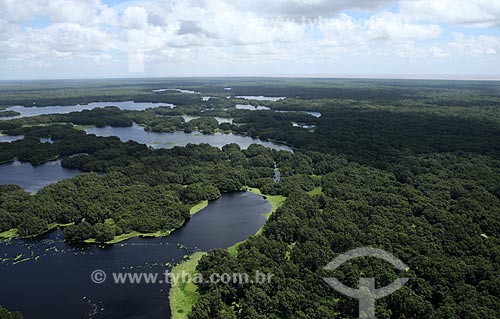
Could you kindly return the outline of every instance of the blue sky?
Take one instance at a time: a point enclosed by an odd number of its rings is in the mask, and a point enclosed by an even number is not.
[[[170,76],[343,76],[412,77],[487,78],[500,76],[500,2],[480,0],[246,0],[62,0],[58,1],[40,0],[9,1],[0,0],[0,79],[119,77]]]

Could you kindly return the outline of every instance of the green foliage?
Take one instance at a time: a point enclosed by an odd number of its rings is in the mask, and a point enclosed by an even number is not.
[[[30,216],[30,217],[23,220],[17,225],[16,225],[19,230],[20,237],[29,236],[40,234],[47,231],[48,229],[48,224],[45,220],[40,218],[36,216]]]
[[[191,311],[193,306],[199,298],[198,287],[192,282],[179,282],[177,285],[172,287],[169,294],[170,305],[172,314],[172,319],[187,319]],[[181,278],[181,276],[188,274],[194,278],[196,274],[196,267],[199,261],[206,253],[200,252],[196,252],[186,260],[176,266],[171,270],[170,275],[173,277]]]
[[[23,132],[35,136],[49,136],[55,138],[54,144],[41,143],[37,140],[30,141],[29,148],[21,147],[26,139],[15,145],[6,145],[2,147],[12,152],[15,157],[32,160],[42,150],[51,155],[66,156],[62,161],[63,166],[90,172],[108,172],[102,176],[95,173],[83,174],[48,186],[32,196],[16,186],[0,186],[0,232],[18,228],[20,236],[32,236],[48,231],[48,224],[59,224],[76,223],[65,228],[65,240],[72,242],[81,242],[90,240],[97,242],[110,242],[117,236],[136,233],[166,233],[183,225],[190,216],[190,207],[200,202],[214,200],[220,197],[221,193],[240,191],[245,184],[255,185],[257,180],[264,176],[271,177],[274,171],[274,159],[280,152],[270,152],[264,147],[251,146],[249,152],[240,150],[237,146],[227,146],[223,150],[207,145],[189,145],[185,148],[151,150],[142,145],[132,142],[123,143],[115,138],[98,138],[92,135],[86,135],[68,126],[53,125],[40,127],[20,128]],[[60,132],[67,132],[67,138]]]
[[[219,189],[215,185],[211,184],[203,183],[196,183],[187,186],[183,190],[181,194],[181,198],[188,203],[197,203],[204,200],[215,200],[221,196]]]
[[[21,113],[14,111],[11,110],[7,111],[0,111],[0,118],[3,117],[14,117],[20,115]]]
[[[1,306],[0,307],[0,319],[22,319],[24,318],[22,314],[19,312],[13,312],[9,311]]]
[[[98,223],[94,225],[95,233],[95,238],[97,242],[105,242],[110,241],[115,237],[116,233],[115,227],[111,225],[103,223]]]
[[[69,226],[64,229],[64,233],[65,239],[69,242],[83,242],[84,240],[96,237],[97,233],[95,228],[91,224],[84,220],[81,223]]]

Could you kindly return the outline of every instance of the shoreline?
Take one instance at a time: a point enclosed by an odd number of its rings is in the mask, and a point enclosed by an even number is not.
[[[169,292],[169,301],[172,319],[187,319],[195,303],[199,299],[198,287],[193,283],[184,283],[171,288]],[[95,239],[86,239],[83,244],[108,245],[116,244],[135,237],[165,237],[169,235],[174,231],[182,226],[175,229],[150,233],[133,232],[116,236],[113,240],[103,243],[95,241]],[[196,274],[196,268],[201,258],[207,254],[207,252],[196,252],[187,259],[176,265],[170,272],[175,276],[181,272],[192,274]],[[271,208],[268,212],[261,214],[268,220],[271,215],[280,207],[281,207],[287,198],[283,196],[269,195],[263,194],[258,188],[244,187],[241,191],[246,191],[261,196],[271,204]],[[75,223],[62,224],[58,223],[53,223],[48,226],[48,230],[34,236],[24,237],[18,237],[18,229],[11,229],[4,232],[0,233],[0,239],[5,239],[10,240],[16,238],[34,238],[52,231],[60,227],[66,227]],[[208,206],[210,201],[206,200],[193,205],[190,209],[190,215],[193,216]],[[236,256],[238,247],[247,240],[244,240],[226,248],[231,255]],[[264,225],[252,236],[257,236],[261,235]]]
[[[171,319],[187,319],[200,295],[197,291],[198,288],[195,284],[191,283],[189,284],[184,284],[179,287],[172,287],[169,293],[169,300],[171,312]],[[283,205],[287,198],[287,197],[279,195],[268,195],[264,194],[257,188],[245,187],[241,189],[263,197],[271,204],[271,210],[268,212],[263,214],[266,218],[266,223],[252,236],[261,236],[263,228],[272,214]],[[197,252],[184,261],[175,266],[170,272],[175,275],[183,271],[192,275],[196,272],[196,268],[201,258],[208,253],[205,252]],[[238,251],[238,247],[247,240],[244,240],[226,248],[230,255],[236,256]]]
[[[99,244],[110,245],[119,243],[135,237],[149,238],[153,238],[166,237],[176,230],[181,228],[184,226],[185,222],[180,226],[170,230],[160,230],[155,232],[149,233],[143,233],[135,231],[129,233],[123,234],[116,236],[112,240],[105,242],[98,242],[93,238],[85,240],[84,243],[89,244]],[[208,206],[209,202],[207,199],[196,204],[190,208],[190,216],[193,216]]]
[[[171,288],[169,292],[169,302],[171,313],[171,319],[187,319],[200,295],[198,292],[198,286],[192,282],[186,283],[179,283]],[[207,254],[206,252],[196,252],[188,258],[171,269],[170,274],[173,278],[181,278],[181,276],[189,274],[193,278],[196,273],[196,268],[201,258]]]
[[[0,233],[0,240],[11,240],[16,238],[23,239],[30,239],[38,237],[53,231],[58,228],[61,227],[65,227],[76,224],[73,222],[69,223],[52,223],[47,226],[47,230],[44,231],[34,235],[26,236],[19,236],[19,233],[18,228],[13,228],[6,231]]]
[[[286,201],[287,197],[280,195],[268,195],[264,194],[257,188],[253,188],[247,187],[246,190],[254,194],[262,196],[271,204],[271,210],[267,213],[263,214],[266,218],[266,222],[253,236],[257,236],[261,235],[264,227],[271,215],[275,213],[277,209],[281,207],[284,203]],[[233,245],[227,248],[228,252],[233,256],[236,256],[238,251],[238,247],[247,240],[244,240]]]
[[[181,228],[184,224],[177,228],[170,230],[160,230],[155,232],[149,233],[142,233],[134,231],[129,233],[123,234],[116,236],[111,240],[106,242],[98,242],[94,239],[91,238],[79,243],[88,244],[103,244],[107,245],[116,244],[132,238],[138,237],[153,238],[161,237],[165,237],[169,235],[177,229]],[[76,224],[73,222],[65,224],[61,223],[53,223],[48,225],[48,229],[38,234],[23,237],[19,236],[18,228],[13,228],[3,232],[0,232],[0,240],[11,240],[16,238],[25,239],[30,239],[35,238],[53,231],[58,228],[65,227]],[[190,208],[190,217],[196,214],[208,206],[209,202],[208,200],[199,202]]]

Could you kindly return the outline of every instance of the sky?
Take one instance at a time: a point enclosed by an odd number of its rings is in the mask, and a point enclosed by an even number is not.
[[[500,1],[496,0],[139,0],[133,1],[109,0],[0,0],[0,80],[80,78],[220,76],[326,76],[438,78],[500,78]]]

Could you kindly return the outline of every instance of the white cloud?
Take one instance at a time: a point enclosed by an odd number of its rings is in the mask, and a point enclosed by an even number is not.
[[[3,58],[19,60],[26,59],[34,59],[44,57],[55,58],[66,58],[76,54],[87,52],[105,52],[113,49],[114,39],[108,34],[97,28],[88,27],[73,23],[57,23],[43,29],[28,29],[23,32],[16,33],[6,40],[0,42],[2,49],[1,53]]]
[[[131,29],[145,29],[148,25],[148,13],[143,7],[132,6],[127,8],[121,18],[121,24],[124,28]]]
[[[299,18],[304,17],[330,17],[344,10],[351,9],[358,9],[373,10],[382,8],[390,4],[395,2],[395,0],[314,0],[244,0],[234,1],[226,0],[242,10],[253,12],[266,16]]]
[[[357,20],[345,13],[333,18],[320,18],[307,25],[298,20],[272,19],[260,12],[265,9],[271,13],[282,7],[288,10],[300,8],[300,12],[311,12],[315,10],[332,12],[351,7],[373,8],[391,1],[342,1],[335,3],[319,0],[296,0],[292,3],[279,0],[272,1],[266,6],[257,2],[252,11],[249,1],[232,2],[225,0],[136,1],[123,3],[116,7],[108,8],[98,0],[55,0],[46,4],[50,9],[40,7],[37,1],[27,0],[28,12],[24,16],[48,13],[55,19],[68,21],[53,24],[46,28],[30,29],[12,34],[5,44],[6,49],[0,55],[18,59],[32,59],[36,57],[66,58],[79,54],[88,60],[93,53],[100,62],[103,54],[110,54],[109,50],[118,50],[130,54],[145,54],[148,60],[158,60],[162,57],[171,61],[191,59],[200,60],[217,59],[222,56],[228,61],[256,60],[311,61],[316,58],[335,59],[337,53],[362,50],[368,52],[372,46],[387,42],[392,46],[405,46],[409,42],[436,38],[442,30],[436,25],[414,23],[407,17],[388,12],[376,14],[367,19]],[[16,3],[9,0],[0,0],[8,2],[9,12],[17,10]],[[85,20],[99,22],[92,26],[77,21]],[[102,16],[110,16],[109,22],[104,24]],[[311,37],[311,33],[318,33],[318,38]],[[68,6],[74,6],[74,11],[68,10]],[[57,9],[53,5],[58,2]]]
[[[437,58],[445,58],[450,57],[450,54],[446,52],[442,49],[438,47],[434,46],[430,48],[429,51],[431,54],[433,56]]]
[[[409,59],[422,58],[427,57],[428,53],[425,49],[418,47],[415,43],[411,42],[407,43],[404,43],[395,45],[392,49],[399,58],[411,58]]]
[[[377,39],[402,40],[423,40],[434,39],[440,36],[442,30],[438,25],[430,24],[420,24],[414,23],[408,18],[399,14],[389,13],[382,13],[373,16],[364,23],[370,38]]]
[[[30,67],[35,68],[49,68],[53,66],[54,65],[50,63],[45,61],[30,61],[29,64]]]
[[[445,59],[469,55],[479,56],[496,55],[500,50],[499,39],[494,36],[468,36],[455,33],[453,43],[445,43],[441,36],[447,28],[442,22],[484,27],[498,25],[500,4],[478,0],[439,0],[399,0],[399,12],[385,11],[395,0],[238,0],[146,0],[121,2],[118,6],[108,7],[100,0],[0,0],[0,65],[11,61],[27,61],[26,65],[57,69],[58,60],[77,66],[81,63],[93,63],[102,65],[125,66],[127,54],[144,54],[146,62],[152,65],[170,63],[173,69],[179,65],[188,68],[190,63],[221,65],[253,65],[268,66],[274,63],[305,69],[307,65],[320,62],[350,65],[352,56],[368,62],[373,56],[388,62],[395,58],[417,60],[424,57]],[[362,10],[366,13],[360,19],[350,9]],[[35,19],[45,17],[43,24],[36,26]],[[309,18],[302,21],[302,15]]]
[[[473,27],[489,27],[500,26],[500,1],[494,0],[402,0],[399,6],[401,11],[413,17],[425,20],[437,20],[443,22]]]
[[[378,51],[385,55],[390,51],[393,55],[411,57],[409,56],[422,55],[421,50],[417,49],[416,41],[420,41],[438,38],[442,31],[439,26],[425,24],[421,25],[413,23],[408,19],[400,15],[389,13],[382,13],[371,16],[368,20],[357,20],[346,14],[341,14],[338,18],[326,19],[322,19],[319,28],[324,38],[317,42],[324,48],[329,49],[329,54],[340,52],[352,51],[355,54],[361,54],[376,55]],[[410,54],[410,51],[419,53]],[[391,49],[385,50],[384,46]]]
[[[454,39],[450,45],[461,53],[467,55],[471,55],[475,56],[482,55],[500,55],[500,37],[492,36],[466,36],[461,33],[453,33]]]
[[[116,23],[116,15],[114,11],[105,5],[99,0],[25,0],[21,1],[17,0],[0,0],[0,17],[10,22],[17,23],[25,22],[40,16],[46,16],[51,18],[55,22],[69,22],[87,25],[104,24],[112,24]]]

